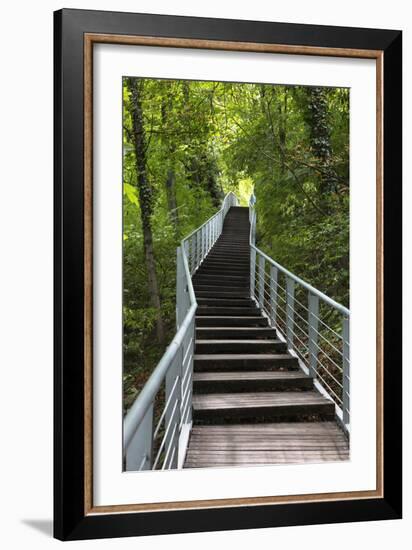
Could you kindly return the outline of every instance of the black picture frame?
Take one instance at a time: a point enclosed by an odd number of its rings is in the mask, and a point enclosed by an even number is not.
[[[402,158],[402,31],[198,18],[173,16],[64,9],[54,13],[54,140],[54,242],[55,326],[54,351],[54,537],[63,540],[211,531],[389,519],[400,518],[402,513],[402,422],[401,365],[402,211],[401,206]],[[297,46],[381,51],[383,56],[383,238],[384,255],[383,276],[384,343],[383,360],[383,494],[381,498],[348,499],[320,502],[302,502],[206,508],[95,514],[85,512],[85,466],[84,311],[85,305],[84,274],[84,38],[86,33],[141,36]]]

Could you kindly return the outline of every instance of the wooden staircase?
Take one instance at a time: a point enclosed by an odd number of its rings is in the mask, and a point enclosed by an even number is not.
[[[343,460],[348,459],[348,440],[335,421],[335,407],[333,402],[314,389],[313,380],[300,369],[297,359],[287,352],[286,346],[250,297],[249,221],[247,208],[232,207],[226,216],[222,233],[193,278],[198,307],[196,317],[196,334],[193,387],[193,425],[184,468]]]

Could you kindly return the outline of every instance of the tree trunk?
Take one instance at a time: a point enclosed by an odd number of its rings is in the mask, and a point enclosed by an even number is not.
[[[336,191],[336,177],[333,169],[331,165],[331,154],[332,154],[328,121],[327,93],[324,88],[317,87],[307,88],[308,99],[310,138],[312,152],[319,162],[321,171],[320,180],[320,189],[321,193]]]
[[[177,207],[176,193],[175,184],[175,174],[173,169],[169,168],[168,170],[165,187],[166,187],[166,193],[169,213],[175,230],[176,237],[179,238],[179,219]]]
[[[287,111],[287,90],[285,87],[284,92],[284,96],[283,109],[282,104],[279,97],[278,105],[279,121],[279,146],[281,166],[281,173],[282,177],[285,173],[286,155],[286,133]]]
[[[175,182],[175,174],[173,158],[175,149],[173,143],[173,138],[171,132],[170,116],[172,105],[172,99],[170,93],[170,82],[163,82],[161,109],[162,124],[166,132],[162,133],[163,145],[166,153],[167,173],[165,184],[166,194],[168,207],[170,218],[174,227],[176,238],[179,238],[179,221],[177,205]]]
[[[143,235],[143,239],[145,259],[148,278],[148,284],[151,303],[157,312],[156,327],[157,338],[160,345],[165,345],[165,333],[161,310],[160,296],[157,277],[153,245],[153,239],[151,219],[153,207],[152,200],[152,188],[147,178],[146,167],[146,145],[141,96],[144,84],[139,78],[127,78],[128,89],[131,93],[131,104],[130,109],[132,120],[132,136],[136,160],[137,185],[139,197]]]

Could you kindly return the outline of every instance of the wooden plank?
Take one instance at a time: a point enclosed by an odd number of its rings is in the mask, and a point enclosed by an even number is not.
[[[188,458],[185,464],[185,468],[202,468],[219,467],[254,466],[261,465],[259,466],[282,464],[300,464],[313,463],[334,462],[345,461],[349,459],[349,453],[335,453],[331,454],[319,453],[315,454],[299,453],[292,454],[288,452],[286,453],[279,453],[268,455],[261,455],[238,457],[229,457],[218,459],[214,456],[205,456],[201,458]]]
[[[188,460],[197,461],[195,460],[203,461],[213,459],[214,461],[219,462],[233,461],[240,462],[246,460],[255,459],[261,462],[265,461],[267,462],[275,459],[278,460],[287,458],[288,459],[296,458],[305,459],[316,457],[322,458],[327,457],[347,457],[348,453],[345,449],[341,452],[335,448],[330,450],[309,450],[311,451],[299,450],[259,451],[242,452],[236,451],[213,451],[209,453],[206,453],[202,450],[197,454],[191,451],[188,455]]]
[[[347,444],[347,439],[342,435],[341,437],[335,436],[326,437],[320,435],[301,437],[293,434],[286,436],[281,436],[277,435],[271,436],[266,435],[265,438],[251,434],[244,434],[226,435],[212,435],[204,436],[206,435],[196,436],[192,435],[190,441],[191,445],[215,445],[227,444],[236,445],[239,443],[248,442],[271,446],[280,446],[298,443],[300,445],[309,445],[326,442]]]
[[[260,353],[262,354],[245,353],[241,354],[237,353],[231,353],[202,354],[196,353],[194,356],[194,366],[196,371],[227,370],[231,371],[240,369],[261,371],[260,370],[286,369],[297,370],[299,367],[297,359],[287,354],[282,353],[274,354]]]
[[[314,391],[308,391],[306,392],[267,392],[261,393],[257,392],[251,393],[215,394],[193,395],[193,405],[196,410],[217,408],[224,409],[236,407],[248,407],[261,406],[293,405],[329,404],[333,403]]]
[[[208,442],[208,446],[197,445],[193,442],[190,447],[190,454],[225,453],[229,453],[234,452],[239,453],[280,452],[296,452],[347,451],[347,443],[343,441],[339,443],[337,442],[310,442],[302,443],[297,441],[286,444],[279,441],[278,445],[253,441],[251,442],[238,442],[242,444],[237,445],[230,443]]]
[[[309,434],[318,433],[322,434],[327,433],[338,433],[343,434],[342,430],[337,426],[335,422],[295,422],[291,423],[286,422],[282,423],[269,423],[253,425],[243,424],[234,424],[223,426],[216,425],[210,426],[194,426],[191,434],[202,433],[217,433],[221,432],[226,433],[231,433],[238,432],[243,433],[248,432],[265,434],[270,433],[277,434],[281,434],[290,432],[302,434]]]
[[[207,381],[246,380],[271,380],[294,379],[305,379],[310,378],[302,371],[242,371],[237,371],[233,372],[227,371],[229,372],[194,372],[194,381]]]

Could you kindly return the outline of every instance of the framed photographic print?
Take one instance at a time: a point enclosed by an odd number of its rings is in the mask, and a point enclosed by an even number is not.
[[[402,56],[400,31],[333,27],[64,9],[55,13],[55,537],[66,540],[401,518],[401,138]]]

